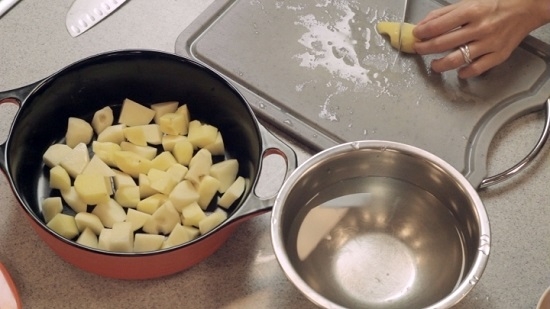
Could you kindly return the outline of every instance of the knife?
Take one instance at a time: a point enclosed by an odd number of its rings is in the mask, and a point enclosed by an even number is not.
[[[402,17],[400,23],[399,31],[398,36],[398,49],[396,57],[394,61],[394,65],[396,63],[398,58],[401,53],[402,37],[402,32],[404,25],[407,13],[408,5],[408,0],[404,0],[404,4]]]
[[[72,37],[76,37],[91,28],[105,18],[123,4],[127,0],[75,0],[67,14],[66,21],[66,26],[68,31]]]
[[[19,0],[0,0],[0,17],[3,15],[16,4]]]

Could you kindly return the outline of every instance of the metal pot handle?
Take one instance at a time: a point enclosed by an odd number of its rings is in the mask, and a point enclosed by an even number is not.
[[[510,168],[496,175],[488,177],[482,180],[479,186],[479,189],[485,188],[499,183],[504,181],[508,179],[518,173],[526,167],[538,154],[548,139],[550,135],[550,97],[546,102],[545,106],[546,114],[544,129],[535,146],[527,156],[518,163]]]
[[[24,99],[28,96],[38,83],[38,82],[12,90],[9,90],[4,92],[0,92],[0,106],[9,103],[14,104],[20,107],[22,106]],[[0,169],[6,174],[5,149],[5,145],[6,141],[0,141]]]
[[[284,158],[286,165],[286,171],[284,176],[283,183],[297,167],[297,157],[295,152],[293,149],[278,138],[261,125],[259,125],[262,136],[264,142],[265,148],[262,154],[262,159],[263,159],[270,155],[279,155]],[[251,193],[247,199],[239,209],[233,216],[231,221],[233,222],[248,218],[250,216],[259,214],[265,212],[270,211],[274,204],[276,196],[265,198],[261,198],[254,193],[255,187],[251,188]]]

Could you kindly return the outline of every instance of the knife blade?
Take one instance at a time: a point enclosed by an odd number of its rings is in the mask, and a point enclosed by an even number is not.
[[[408,0],[404,0],[404,4],[402,16],[400,23],[398,37],[398,48],[396,57],[394,61],[394,65],[396,63],[401,53],[402,43],[402,32],[406,18],[408,6]]]
[[[20,0],[0,0],[0,17],[2,16],[16,4]]]
[[[404,0],[403,14],[400,23],[399,34],[398,39],[399,37],[399,44],[398,53],[402,52],[401,51],[402,39],[402,32],[406,18],[408,6],[408,0]]]
[[[107,17],[123,4],[127,1],[125,0],[75,0],[68,12],[66,18],[66,28],[72,37],[76,37],[89,29]]]

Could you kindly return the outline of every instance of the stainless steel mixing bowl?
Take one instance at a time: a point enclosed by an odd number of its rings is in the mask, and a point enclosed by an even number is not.
[[[484,271],[490,252],[490,227],[485,209],[476,191],[463,175],[443,160],[423,150],[407,145],[384,141],[361,141],[339,145],[319,153],[297,168],[287,180],[278,195],[273,209],[271,229],[274,250],[280,265],[291,282],[315,304],[327,308],[448,308],[458,303],[476,284]]]

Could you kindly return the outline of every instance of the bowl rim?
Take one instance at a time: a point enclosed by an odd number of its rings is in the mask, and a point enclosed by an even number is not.
[[[449,308],[455,305],[465,297],[479,281],[486,267],[490,253],[490,226],[488,216],[485,208],[478,193],[464,175],[447,162],[435,155],[418,147],[398,142],[379,140],[364,140],[344,143],[332,147],[318,153],[307,160],[302,164],[290,175],[281,188],[276,198],[271,215],[271,234],[273,250],[280,265],[287,278],[311,301],[317,305],[326,308],[346,308],[331,301],[317,292],[305,282],[294,268],[284,249],[283,231],[280,225],[286,199],[292,188],[300,178],[303,173],[316,166],[320,162],[328,158],[355,151],[368,150],[378,150],[382,151],[393,150],[417,156],[434,164],[443,170],[456,180],[464,190],[465,194],[469,196],[475,206],[474,210],[480,224],[479,229],[480,236],[479,245],[471,269],[463,275],[461,280],[450,294],[426,308]]]

